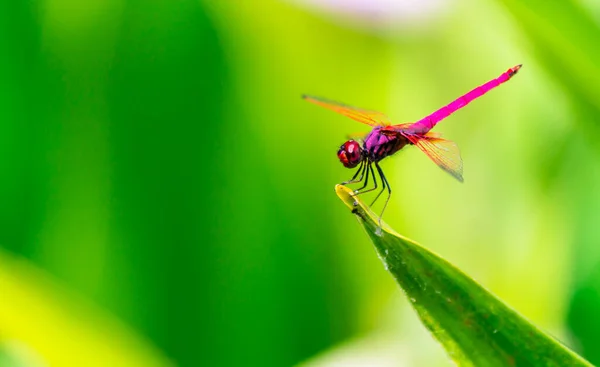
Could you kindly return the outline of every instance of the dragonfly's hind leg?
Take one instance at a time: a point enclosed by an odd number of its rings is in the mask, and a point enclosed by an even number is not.
[[[390,199],[392,192],[391,188],[381,168],[376,161],[375,165],[377,169],[381,179],[384,187],[387,187],[388,191],[388,197],[387,197],[380,215],[379,220],[379,227],[383,226],[382,225],[382,217],[385,210]],[[380,191],[380,193],[376,199],[378,198],[381,193]],[[382,191],[383,193],[383,188]]]
[[[385,181],[382,178],[382,188],[374,199],[370,205],[372,207],[381,195],[385,190],[387,186]],[[376,167],[378,167],[377,165],[376,163]],[[380,176],[381,178],[381,173]],[[379,169],[378,170],[379,172]]]

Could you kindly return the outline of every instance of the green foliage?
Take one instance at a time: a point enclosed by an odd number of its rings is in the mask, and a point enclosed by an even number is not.
[[[597,346],[600,339],[600,315],[597,311],[600,306],[600,253],[598,249],[597,213],[600,209],[600,198],[592,188],[597,187],[600,177],[596,171],[599,148],[597,136],[599,131],[600,95],[600,50],[597,46],[600,35],[600,24],[597,17],[599,9],[597,2],[580,2],[558,1],[554,2],[502,0],[506,8],[517,21],[519,26],[530,43],[539,63],[552,78],[559,82],[565,95],[573,107],[571,132],[563,137],[565,142],[558,144],[566,147],[558,150],[560,159],[549,169],[554,171],[556,166],[564,166],[565,190],[573,193],[570,201],[574,203],[574,218],[573,268],[571,278],[571,298],[567,319],[571,334],[581,349],[582,354],[593,363],[600,363],[600,351]],[[595,157],[590,160],[584,157]]]
[[[0,367],[76,366],[98,367],[103,366],[121,366],[168,367],[177,365],[155,347],[145,338],[111,314],[86,299],[64,288],[44,271],[22,258],[0,249]]]
[[[542,327],[568,331],[585,359],[600,364],[600,233],[596,227],[600,203],[600,168],[596,137],[600,107],[600,56],[598,24],[584,7],[598,1],[554,2],[503,0],[505,10],[495,2],[458,2],[453,6],[410,6],[423,11],[397,14],[390,29],[371,16],[347,19],[349,4],[305,6],[309,1],[260,0],[255,2],[113,0],[86,2],[69,1],[0,1],[0,171],[0,248],[41,270],[40,278],[58,282],[60,287],[42,287],[45,297],[30,289],[28,279],[12,276],[15,271],[0,265],[0,367],[25,347],[49,365],[83,365],[62,363],[83,347],[58,348],[59,342],[85,342],[79,331],[96,329],[118,343],[104,319],[78,317],[69,306],[73,298],[54,295],[63,287],[114,315],[149,345],[178,365],[285,366],[344,348],[350,357],[367,350],[379,357],[378,345],[353,343],[355,339],[380,333],[389,295],[398,292],[372,256],[369,246],[346,246],[361,230],[335,220],[340,209],[327,188],[350,174],[335,158],[335,151],[349,133],[364,132],[366,126],[306,104],[297,97],[306,92],[385,112],[397,123],[414,121],[518,62],[527,66],[517,78],[435,128],[458,144],[465,160],[466,186],[453,182],[414,148],[382,163],[396,193],[422,191],[418,205],[404,205],[400,194],[390,203],[386,217],[405,233],[454,248],[453,258],[476,269],[504,298]],[[410,350],[414,362],[431,353],[404,323],[405,338],[397,350]],[[84,345],[105,364],[121,351],[97,338]],[[431,231],[425,219],[433,206],[453,214]],[[52,312],[26,312],[20,300]],[[151,365],[150,361],[133,358],[126,365]],[[62,315],[77,326],[68,330],[59,320]],[[359,266],[367,277],[355,276]]]
[[[385,267],[393,276],[409,298],[423,323],[445,348],[452,359],[460,366],[591,366],[587,362],[551,337],[541,331],[473,280],[451,264],[418,244],[387,229],[382,230],[378,225],[376,217],[368,207],[351,195],[353,191],[339,184],[336,188],[339,197],[352,209],[374,243],[375,248]]]
[[[534,50],[543,66],[570,91],[569,96],[581,103],[587,103],[589,108],[600,110],[600,89],[596,88],[600,81],[600,50],[597,46],[597,40],[600,35],[600,29],[590,13],[585,11],[581,6],[573,2],[559,1],[549,3],[536,0],[521,1],[509,0],[501,0],[508,10],[519,21],[519,25],[533,41]]]

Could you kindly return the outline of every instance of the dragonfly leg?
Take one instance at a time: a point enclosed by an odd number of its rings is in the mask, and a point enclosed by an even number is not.
[[[356,190],[354,190],[354,194],[355,194],[364,189],[368,184],[369,179],[370,167],[371,163],[369,162],[367,162],[363,170],[363,174],[361,174],[361,179],[357,182],[361,182],[363,177],[365,178],[362,187]]]
[[[365,181],[365,185],[360,189],[354,191],[354,196],[355,196],[372,191],[376,190],[378,186],[377,187],[377,182],[374,170],[370,162],[367,169],[367,178]],[[369,170],[374,182],[374,187],[369,189],[365,189],[366,185],[367,186],[369,172]]]
[[[364,161],[362,161],[358,169],[352,178],[348,181],[342,182],[341,185],[345,185],[355,183],[361,182],[363,179],[364,175],[364,171],[363,167],[364,165]],[[356,178],[361,172],[363,172],[362,173],[359,179],[357,181]]]
[[[382,188],[379,192],[375,198],[372,202],[370,206],[372,207],[374,204],[382,194],[385,190],[387,185],[386,186],[386,181],[382,179]],[[376,162],[376,167],[378,168],[378,172],[380,169]],[[381,178],[381,173],[380,176]]]
[[[380,215],[379,220],[379,225],[381,228],[381,222],[383,214],[386,208],[392,193],[392,191],[388,181],[387,180],[381,168],[376,161],[375,165],[377,169],[381,179],[384,185],[387,186],[388,192],[388,197],[387,197]]]

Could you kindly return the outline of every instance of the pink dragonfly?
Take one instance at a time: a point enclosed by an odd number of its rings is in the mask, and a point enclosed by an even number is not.
[[[416,122],[394,125],[390,121],[388,117],[381,113],[352,107],[339,103],[316,97],[304,95],[305,100],[337,112],[362,123],[372,126],[371,132],[367,134],[362,143],[362,147],[357,141],[351,140],[346,141],[340,148],[337,154],[340,161],[347,168],[360,167],[349,181],[341,183],[344,185],[363,182],[363,186],[354,191],[355,195],[377,190],[377,183],[374,166],[381,180],[382,188],[371,205],[376,201],[387,187],[388,195],[381,214],[382,216],[391,196],[391,188],[379,164],[382,159],[392,155],[407,145],[415,145],[440,167],[461,182],[463,182],[463,166],[459,150],[456,144],[449,140],[442,139],[438,133],[429,132],[439,122],[476,99],[509,80],[517,73],[521,64],[509,69],[498,77],[474,89],[445,106]],[[373,178],[374,187],[367,189],[370,174]]]

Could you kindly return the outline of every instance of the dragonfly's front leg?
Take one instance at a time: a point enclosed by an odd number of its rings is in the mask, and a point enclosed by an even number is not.
[[[362,187],[356,190],[354,190],[354,194],[363,189],[367,186],[369,178],[370,171],[369,168],[370,166],[370,162],[366,162],[363,171],[361,174],[361,178],[356,182],[359,182],[363,181],[363,176],[364,178],[364,182]],[[365,173],[366,171],[366,175]]]
[[[346,181],[341,183],[341,185],[345,185],[355,183],[361,182],[363,179],[366,166],[363,161],[362,163],[361,161],[359,168],[351,179],[352,180]],[[359,173],[361,174],[359,179],[357,180],[356,181],[356,177],[360,174]]]
[[[367,166],[367,170],[365,182],[363,186],[363,187],[354,191],[354,196],[355,196],[372,191],[376,190],[378,186],[373,167],[372,166],[370,161]],[[368,184],[369,172],[373,178],[374,183],[374,187],[370,189],[365,189],[368,185]]]

